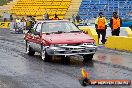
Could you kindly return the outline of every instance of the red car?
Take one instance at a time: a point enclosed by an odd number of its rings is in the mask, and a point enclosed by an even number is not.
[[[69,56],[78,55],[82,55],[84,59],[84,61],[87,61],[92,60],[93,56],[95,53],[97,49],[97,48],[94,43],[95,43],[94,39],[89,36],[81,31],[80,31],[78,27],[76,26],[71,22],[64,20],[51,20],[47,21],[40,21],[35,24],[33,29],[26,33],[24,38],[26,42],[26,51],[29,55],[33,55],[36,53],[34,52],[39,52],[41,56],[41,58],[45,61],[51,61],[53,55],[54,56],[65,56],[65,57]],[[64,57],[63,59],[65,59]]]

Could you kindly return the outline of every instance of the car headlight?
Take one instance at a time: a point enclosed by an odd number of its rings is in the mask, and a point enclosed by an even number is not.
[[[95,43],[92,42],[90,43],[84,43],[81,45],[93,45]]]

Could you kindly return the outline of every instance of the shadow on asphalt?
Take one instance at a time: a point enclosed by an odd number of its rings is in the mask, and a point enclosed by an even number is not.
[[[83,63],[83,58],[82,57],[78,57],[74,56],[76,57],[72,56],[68,58],[70,58],[70,62],[62,62],[62,59],[66,59],[61,57],[55,56],[52,57],[52,61],[50,62],[45,62],[41,59],[40,55],[36,55],[36,53],[34,56],[30,56],[25,54],[26,55],[21,55],[24,57],[29,60],[39,62],[47,63],[57,65],[62,65],[76,67],[84,67],[82,66],[94,67],[94,61],[84,62]]]

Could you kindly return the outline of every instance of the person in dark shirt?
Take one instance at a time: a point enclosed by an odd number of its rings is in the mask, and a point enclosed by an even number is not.
[[[79,23],[81,19],[79,15],[77,13],[76,19],[77,23]]]
[[[10,22],[14,21],[13,20],[13,17],[11,13],[10,18]]]
[[[32,28],[33,28],[36,23],[35,18],[32,17],[32,24],[31,22]]]
[[[113,15],[111,19],[110,20],[110,25],[111,29],[112,33],[111,31],[112,35],[113,36],[119,36],[120,30],[121,24],[122,26],[122,21],[118,14],[116,13],[118,12],[113,12]]]

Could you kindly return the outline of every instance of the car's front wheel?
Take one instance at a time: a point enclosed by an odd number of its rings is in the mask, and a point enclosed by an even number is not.
[[[53,61],[52,60],[52,56],[48,55],[46,51],[41,44],[41,59],[47,62]]]
[[[89,55],[84,55],[83,58],[84,58],[84,62],[92,61],[93,57],[94,54],[87,54]]]
[[[35,52],[32,48],[33,47],[29,47],[31,46],[27,44],[27,41],[26,43],[26,53],[31,56],[32,56],[36,53]]]

